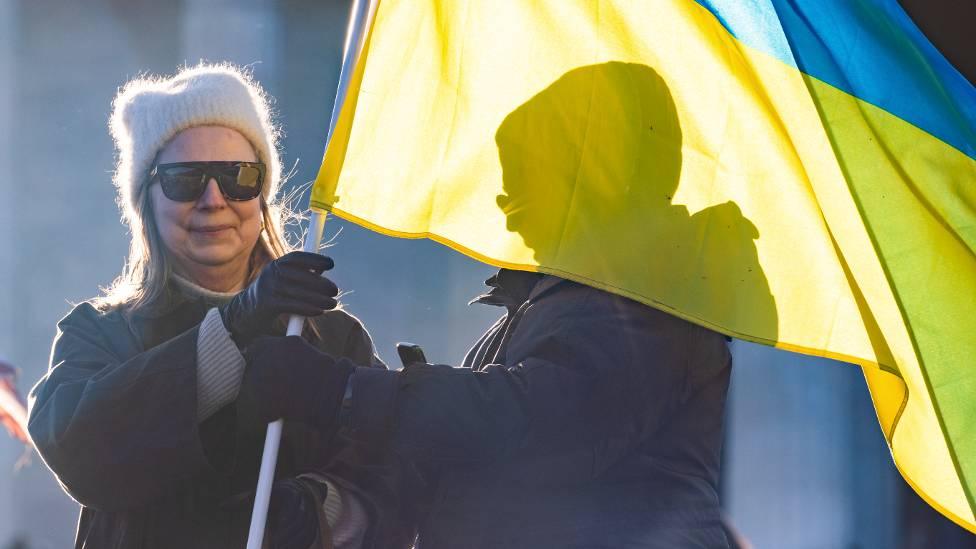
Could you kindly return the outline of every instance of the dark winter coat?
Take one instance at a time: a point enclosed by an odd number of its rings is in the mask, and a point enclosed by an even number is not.
[[[351,424],[358,438],[377,441],[392,437],[395,452],[412,462],[425,483],[415,490],[419,549],[728,548],[721,524],[717,491],[724,407],[730,372],[730,356],[724,336],[639,303],[560,278],[504,270],[488,281],[493,290],[476,301],[505,307],[507,313],[472,347],[461,368],[423,364],[410,365],[404,372],[357,370],[353,377]]]
[[[245,543],[266,425],[239,416],[235,404],[228,405],[200,424],[197,419],[196,349],[199,325],[211,304],[200,298],[175,297],[164,307],[133,315],[120,309],[102,313],[86,302],[76,306],[59,324],[48,374],[34,387],[28,427],[38,451],[68,493],[82,505],[75,547],[102,549],[240,548]],[[360,496],[370,512],[372,528],[367,533],[367,547],[380,547],[398,537],[392,478],[382,456],[370,453],[341,435],[329,442],[308,426],[286,422],[277,467],[277,478],[313,471],[327,472],[330,479]],[[319,348],[338,357],[347,357],[358,364],[383,368],[374,358],[372,343],[357,319],[341,311],[332,311],[315,320],[320,335]]]

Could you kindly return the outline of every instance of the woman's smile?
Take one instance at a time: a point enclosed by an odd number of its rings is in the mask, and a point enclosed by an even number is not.
[[[190,233],[200,237],[211,238],[226,236],[227,232],[235,228],[230,224],[207,224],[205,225],[192,226],[188,229]]]

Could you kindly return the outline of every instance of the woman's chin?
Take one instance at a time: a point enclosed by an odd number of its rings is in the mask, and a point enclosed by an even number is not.
[[[202,267],[222,267],[239,260],[242,255],[240,247],[217,243],[206,245],[196,246],[187,254],[192,261]]]

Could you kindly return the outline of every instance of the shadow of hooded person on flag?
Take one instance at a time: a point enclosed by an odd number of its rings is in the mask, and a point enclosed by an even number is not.
[[[681,176],[682,154],[701,154],[683,150],[680,119],[667,84],[653,68],[641,64],[611,62],[572,69],[505,117],[495,136],[503,173],[504,194],[497,196],[497,203],[506,215],[507,230],[519,233],[543,271],[583,282],[651,304],[695,321],[705,318],[733,319],[740,332],[769,335],[773,341],[778,328],[775,302],[757,256],[758,231],[732,200],[690,214],[686,206],[674,203]]]

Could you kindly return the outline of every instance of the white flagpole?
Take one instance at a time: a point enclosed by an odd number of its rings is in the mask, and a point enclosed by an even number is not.
[[[341,109],[346,97],[353,71],[364,46],[365,34],[375,13],[376,0],[354,0],[350,20],[348,25],[337,92],[332,111],[326,145],[326,149],[331,141]],[[278,420],[268,425],[248,537],[247,549],[261,549],[263,542],[268,509],[283,425],[283,420]],[[325,212],[312,211],[310,222],[303,249],[307,252],[317,253],[326,218]],[[294,315],[289,318],[286,335],[300,335],[304,325],[305,317]]]

